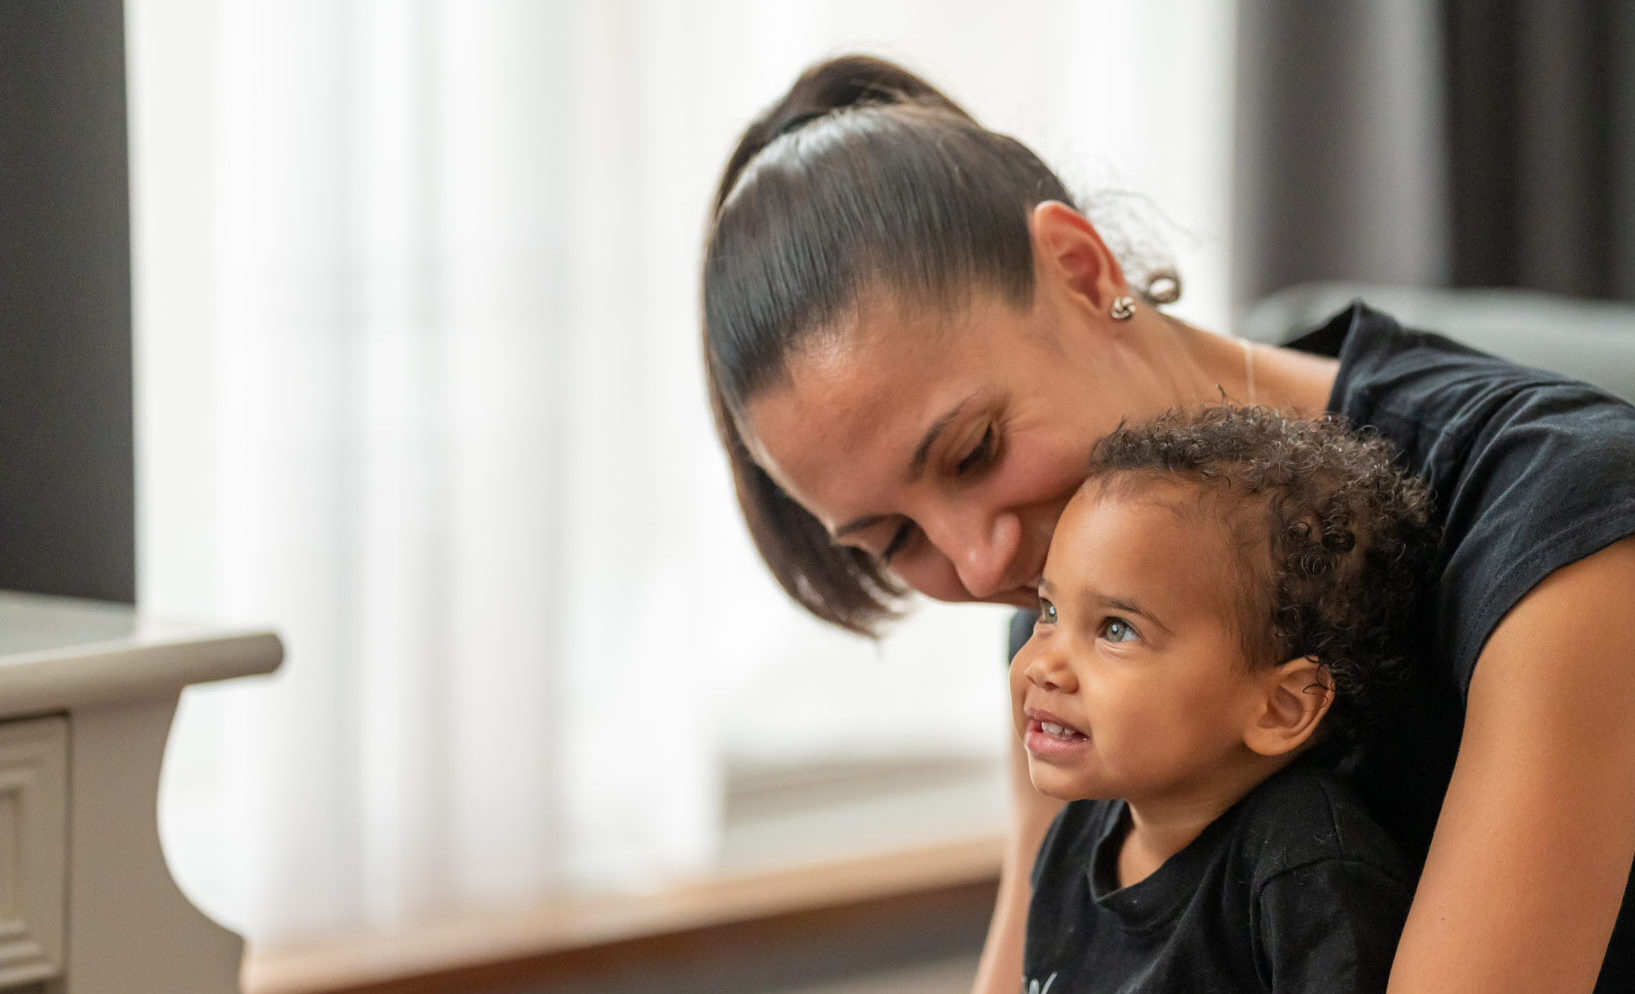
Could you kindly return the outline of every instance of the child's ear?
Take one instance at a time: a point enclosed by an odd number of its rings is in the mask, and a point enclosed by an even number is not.
[[[1292,752],[1310,740],[1335,699],[1332,676],[1324,665],[1313,657],[1300,657],[1283,663],[1267,673],[1262,683],[1265,693],[1263,705],[1245,733],[1244,743],[1256,753],[1267,756],[1281,756]]]

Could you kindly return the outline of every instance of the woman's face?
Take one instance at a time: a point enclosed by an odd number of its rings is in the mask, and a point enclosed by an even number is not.
[[[1037,583],[1058,517],[1083,479],[1091,445],[1126,416],[1141,417],[1168,407],[1169,391],[1140,354],[1135,335],[1150,311],[1117,326],[1082,298],[1041,283],[1031,310],[1019,311],[995,296],[981,294],[957,317],[902,315],[897,307],[864,307],[857,318],[790,358],[789,378],[748,402],[743,422],[746,441],[759,464],[843,544],[861,548],[880,558],[909,586],[935,599],[1037,606]]]

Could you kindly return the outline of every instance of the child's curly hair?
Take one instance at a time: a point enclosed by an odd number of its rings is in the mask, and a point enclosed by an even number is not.
[[[1357,434],[1339,417],[1310,420],[1288,417],[1266,407],[1213,406],[1189,411],[1172,411],[1139,424],[1123,424],[1094,447],[1088,484],[1137,493],[1143,479],[1180,477],[1228,500],[1227,524],[1235,530],[1245,575],[1241,632],[1248,658],[1258,664],[1273,664],[1303,656],[1316,658],[1332,676],[1336,696],[1325,722],[1339,739],[1353,741],[1407,674],[1406,645],[1435,561],[1437,530],[1431,521],[1431,500],[1425,485],[1397,468],[1389,443],[1376,435]]]

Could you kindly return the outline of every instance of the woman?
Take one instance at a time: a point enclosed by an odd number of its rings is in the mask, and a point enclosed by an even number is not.
[[[743,137],[720,184],[704,270],[705,340],[712,401],[752,536],[783,587],[817,616],[855,631],[872,631],[910,589],[945,601],[980,600],[1031,608],[1048,539],[1094,441],[1124,419],[1226,397],[1312,417],[1331,408],[1388,436],[1435,493],[1445,535],[1437,597],[1429,609],[1414,707],[1376,735],[1357,775],[1407,850],[1425,856],[1424,871],[1392,971],[1392,991],[1635,991],[1635,915],[1620,914],[1635,848],[1635,617],[1635,411],[1587,388],[1411,332],[1358,304],[1291,348],[1255,347],[1191,328],[1154,308],[1163,277],[1143,295],[1056,177],[1024,146],[982,128],[925,82],[886,62],[850,57],[815,66]],[[1016,990],[1029,865],[1054,808],[1016,776],[1016,820],[977,991]]]

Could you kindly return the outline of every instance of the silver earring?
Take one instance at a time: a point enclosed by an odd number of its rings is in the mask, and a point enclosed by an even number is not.
[[[1131,296],[1123,295],[1114,299],[1110,309],[1111,316],[1114,320],[1121,321],[1127,320],[1132,317],[1135,311],[1135,301]]]
[[[1161,269],[1151,275],[1143,295],[1154,304],[1171,304],[1181,297],[1181,283],[1179,273],[1172,269]]]

